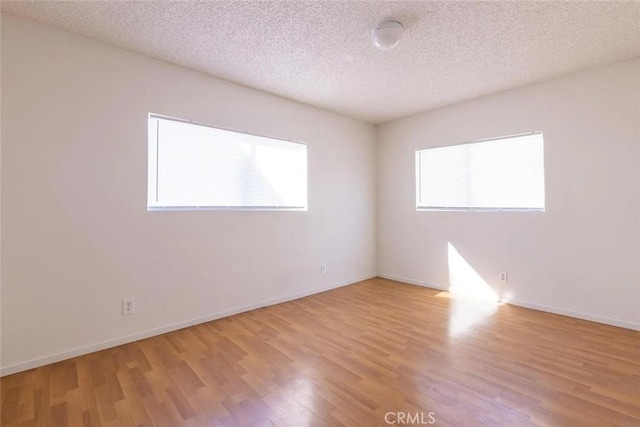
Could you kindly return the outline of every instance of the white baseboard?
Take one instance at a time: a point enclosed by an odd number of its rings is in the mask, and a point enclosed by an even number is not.
[[[169,332],[249,311],[301,298],[376,277],[376,275],[372,274],[344,282],[307,290],[224,311],[205,316],[171,324],[126,336],[108,340],[74,349],[6,366],[0,368],[0,377],[20,372],[53,363],[121,345]]]
[[[439,290],[448,291],[448,286],[441,285],[422,281],[415,279],[392,275],[380,273],[376,276],[387,279],[406,283],[425,287]]]
[[[640,330],[640,323],[636,323],[607,317],[569,310],[558,307],[529,302],[515,299],[510,299],[505,302],[514,305],[537,310],[595,322],[634,330]],[[430,288],[441,290],[448,291],[448,287],[414,279],[380,273],[376,276],[388,279]]]
[[[640,323],[636,323],[607,317],[569,310],[557,307],[544,305],[525,301],[511,299],[507,303],[514,305],[537,310],[566,316],[589,321],[635,330],[640,330]]]
[[[5,376],[79,356],[125,344],[169,332],[264,307],[301,298],[376,277],[379,277],[434,289],[448,291],[448,287],[411,278],[380,273],[378,274],[364,276],[345,282],[308,290],[216,313],[160,327],[130,335],[101,342],[51,355],[34,359],[0,368],[0,376]],[[634,330],[640,330],[640,323],[626,321],[600,316],[519,300],[511,300],[507,303],[518,306],[567,316]]]

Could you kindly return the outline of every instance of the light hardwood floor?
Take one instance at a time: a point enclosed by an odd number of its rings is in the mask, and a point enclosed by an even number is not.
[[[633,331],[507,305],[499,306],[452,298],[443,292],[381,279],[372,279],[328,292],[226,318],[2,378],[2,426],[341,426],[377,426],[418,424],[444,426],[640,426],[640,332]]]

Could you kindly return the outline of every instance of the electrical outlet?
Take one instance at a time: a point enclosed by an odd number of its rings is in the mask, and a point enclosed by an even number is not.
[[[499,281],[503,283],[507,283],[508,279],[508,277],[507,272],[500,272],[499,275]]]
[[[126,315],[133,314],[135,311],[135,299],[133,298],[127,298],[122,300],[122,315]]]
[[[320,270],[321,274],[325,274],[326,272],[326,265],[322,264],[320,267]]]

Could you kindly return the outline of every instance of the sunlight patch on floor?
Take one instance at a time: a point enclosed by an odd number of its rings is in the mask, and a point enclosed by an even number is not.
[[[457,336],[486,321],[494,314],[499,305],[499,296],[462,256],[452,244],[448,241],[449,289],[449,293],[445,296],[451,299],[449,325],[449,336]],[[441,296],[443,292],[437,295]]]

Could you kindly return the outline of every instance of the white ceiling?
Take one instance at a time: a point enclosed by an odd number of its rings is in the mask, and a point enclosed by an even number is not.
[[[2,12],[28,18],[114,45],[268,92],[374,123],[382,122],[596,66],[640,56],[640,2],[572,2],[342,1],[324,1],[92,2],[43,2],[1,1]],[[405,27],[404,37],[394,51],[377,51],[369,41],[373,24],[386,19],[399,20]]]

